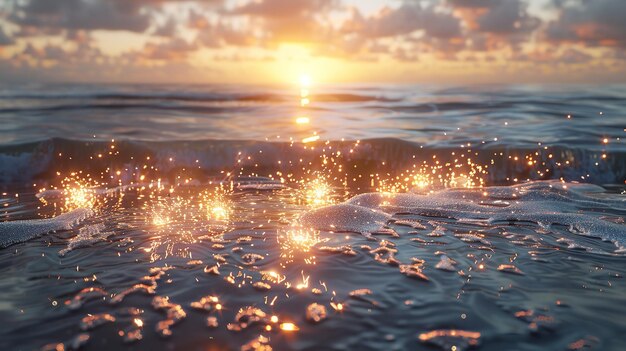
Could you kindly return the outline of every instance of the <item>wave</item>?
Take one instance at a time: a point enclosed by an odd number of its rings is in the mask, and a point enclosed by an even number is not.
[[[40,100],[47,101],[56,100],[61,101],[65,100],[120,101],[156,101],[160,102],[167,101],[194,102],[288,102],[298,101],[299,95],[280,93],[223,93],[213,92],[193,93],[189,92],[177,93],[160,93],[156,92],[146,93],[135,92],[123,93],[117,92],[113,93],[99,92],[90,93],[86,92],[59,93],[43,92],[35,93],[31,92],[6,93],[0,94],[0,100]],[[310,98],[318,102],[366,102],[371,101],[390,102],[399,101],[402,99],[391,98],[381,95],[377,95],[346,93],[318,93],[316,94],[311,94]]]
[[[171,106],[161,103],[81,103],[77,104],[61,104],[49,106],[21,107],[6,108],[0,109],[0,113],[28,113],[36,112],[40,113],[51,112],[79,111],[108,110],[114,111],[117,110],[129,110],[133,109],[140,110],[147,110],[154,109],[162,111],[169,110],[180,112],[185,112],[213,114],[228,112],[232,113],[242,111],[244,107],[239,107],[205,106],[197,105]]]
[[[298,175],[329,171],[323,160],[332,157],[336,166],[341,163],[345,178],[361,182],[360,186],[369,186],[372,174],[385,174],[392,177],[425,164],[459,169],[459,173],[471,163],[482,166],[481,176],[485,185],[499,185],[526,180],[562,179],[566,181],[580,181],[598,184],[622,184],[626,176],[626,152],[613,152],[606,160],[596,151],[572,146],[556,145],[548,149],[488,144],[478,145],[470,151],[453,147],[421,145],[398,139],[371,139],[359,141],[338,141],[307,144],[291,142],[270,142],[243,140],[168,141],[164,142],[129,140],[116,141],[114,145],[109,142],[55,138],[31,143],[0,146],[0,186],[27,185],[36,180],[52,180],[58,172],[81,171],[92,174],[118,175],[124,181],[137,181],[140,175],[155,175],[164,179],[184,175],[198,179],[228,174],[257,175],[264,176],[280,174]],[[536,166],[528,167],[523,155],[531,155]]]

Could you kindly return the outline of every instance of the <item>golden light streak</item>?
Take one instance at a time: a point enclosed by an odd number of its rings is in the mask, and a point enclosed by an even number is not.
[[[296,124],[302,125],[303,124],[308,124],[310,123],[310,119],[307,117],[304,116],[296,118]]]
[[[302,139],[302,143],[307,144],[305,143],[310,143],[316,141],[320,139],[320,136],[318,135],[312,135],[314,136],[307,137]]]
[[[330,304],[332,308],[338,312],[342,312],[344,309],[344,305],[342,303],[338,303],[332,302]]]
[[[467,341],[472,345],[476,345],[478,340],[481,336],[481,332],[474,332],[461,330],[457,330],[451,329],[453,330],[435,330],[425,333],[419,334],[419,339],[422,341],[427,341],[435,338],[448,337],[459,337],[471,340]]]
[[[286,322],[287,323],[282,323],[280,324],[280,328],[281,330],[290,332],[294,331],[298,331],[300,329],[294,323]]]
[[[304,274],[304,271],[301,271],[302,281],[302,282],[297,284],[296,287],[297,290],[307,289],[309,286],[309,282],[310,276]]]

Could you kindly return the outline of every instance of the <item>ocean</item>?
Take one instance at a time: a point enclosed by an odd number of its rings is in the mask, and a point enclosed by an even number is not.
[[[330,85],[292,86],[32,84],[0,87],[0,318],[6,325],[0,333],[0,350],[70,349],[273,350],[539,350],[622,350],[626,308],[626,223],[626,85],[465,86],[411,85]]]

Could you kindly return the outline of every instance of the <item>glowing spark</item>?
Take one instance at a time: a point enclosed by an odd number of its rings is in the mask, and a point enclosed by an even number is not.
[[[207,219],[213,221],[228,222],[230,219],[232,211],[232,204],[227,197],[228,193],[224,190],[219,188],[212,192],[205,192],[202,197],[202,202],[200,205],[206,212]]]
[[[296,124],[308,124],[310,123],[310,119],[308,117],[304,117],[304,116],[302,117],[298,117],[296,120]]]
[[[431,185],[432,181],[429,175],[427,174],[419,173],[421,174],[417,174],[413,175],[412,180],[412,185],[417,188],[422,189]]]
[[[337,303],[331,302],[331,307],[337,311],[339,312],[343,311],[344,307],[342,303]]]
[[[156,226],[163,226],[168,224],[171,222],[170,218],[160,213],[155,213],[153,217],[152,223]]]
[[[288,322],[284,323],[281,323],[280,325],[280,329],[284,331],[298,331],[299,329],[295,324]]]
[[[80,208],[93,208],[95,204],[95,194],[93,190],[88,188],[80,187],[74,188],[69,188],[65,190],[66,196],[66,208],[69,210]]]
[[[455,188],[472,188],[474,185],[471,178],[464,175],[459,175],[458,177],[452,178],[449,184],[450,187]]]
[[[209,209],[210,216],[211,218],[215,218],[219,220],[228,217],[227,212],[228,214],[227,209],[220,205],[216,205],[216,206]]]
[[[322,241],[319,236],[319,232],[311,229],[299,228],[295,228],[287,231],[285,235],[279,236],[279,240],[283,249],[294,251],[295,250],[303,252],[309,252],[313,246]]]
[[[72,173],[72,174],[61,181],[63,189],[62,193],[64,202],[63,210],[67,212],[80,208],[95,209],[98,205],[98,195],[95,189],[99,184],[88,177],[83,179],[79,173]],[[45,197],[41,197],[40,200],[46,203]]]
[[[134,318],[136,319],[133,319],[134,324],[138,327],[140,328],[143,327],[144,324],[142,320],[138,318]]]
[[[304,275],[304,271],[301,272],[302,278],[302,283],[297,284],[296,289],[299,290],[305,289],[309,287],[309,280],[310,276],[306,276]]]
[[[322,206],[332,204],[334,201],[332,197],[333,192],[332,187],[321,178],[316,178],[306,184],[305,189],[305,196],[307,204],[314,206]]]
[[[302,138],[302,143],[307,144],[305,143],[310,143],[316,141],[320,139],[320,137],[319,135],[315,135],[313,136],[307,137],[303,139]]]
[[[277,240],[281,248],[281,258],[285,259],[285,264],[290,263],[297,259],[302,261],[307,264],[316,264],[316,256],[310,253],[313,246],[326,240],[320,238],[319,232],[312,229],[300,228],[293,228],[285,232],[280,233],[277,237]],[[272,279],[271,276],[266,279]]]
[[[262,280],[266,280],[276,284],[282,283],[286,278],[286,276],[280,274],[274,271],[263,271],[261,272],[262,276]]]

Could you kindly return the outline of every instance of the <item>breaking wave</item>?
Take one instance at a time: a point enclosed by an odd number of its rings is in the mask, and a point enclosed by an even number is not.
[[[260,174],[281,171],[299,172],[297,167],[289,168],[289,161],[311,162],[315,164],[327,150],[322,147],[310,148],[300,143],[233,140],[172,141],[168,142],[134,141],[115,141],[116,157],[98,159],[97,155],[106,155],[110,150],[110,143],[99,141],[89,141],[54,138],[47,140],[17,145],[0,146],[0,184],[27,184],[35,180],[45,180],[60,170],[82,170],[86,172],[99,173],[115,169],[138,167],[148,163],[158,169],[164,177],[184,169],[198,176],[212,176],[242,167],[253,169]],[[583,148],[564,146],[552,146],[548,150],[485,144],[472,149],[471,159],[473,163],[487,165],[486,185],[508,184],[515,180],[532,180],[561,179],[568,181],[581,181],[597,184],[621,184],[626,177],[626,152],[613,152],[609,159],[601,159],[601,153]],[[344,154],[344,160],[352,165],[352,169],[345,169],[349,173],[369,174],[382,171],[399,173],[417,162],[430,161],[435,156],[440,163],[458,163],[459,148],[420,145],[412,142],[389,138],[364,140],[359,142],[357,148],[354,141],[339,141],[327,143]],[[523,155],[532,155],[539,167],[529,167],[523,160]],[[522,161],[514,162],[512,157],[519,157]]]

